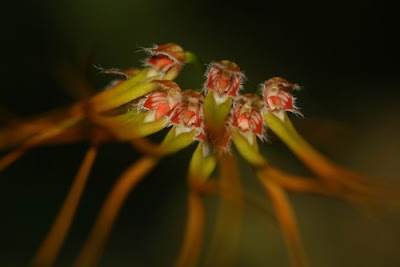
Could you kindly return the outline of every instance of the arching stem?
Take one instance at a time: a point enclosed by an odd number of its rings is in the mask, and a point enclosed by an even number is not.
[[[294,212],[290,204],[287,196],[280,186],[266,177],[264,177],[259,173],[259,179],[269,197],[270,197],[276,213],[277,218],[281,226],[284,237],[285,242],[287,246],[292,266],[295,267],[303,267],[308,266],[307,259],[303,244],[302,244],[295,217]]]
[[[158,161],[158,158],[144,157],[137,162],[131,165],[118,179],[116,183],[111,190],[101,209],[99,214],[86,242],[83,247],[74,265],[83,267],[96,266],[99,260],[113,225],[121,208],[127,197],[132,190],[151,169],[155,166]]]
[[[67,235],[78,206],[81,196],[85,187],[91,169],[97,154],[97,146],[93,145],[88,150],[83,160],[80,168],[76,176],[64,202],[51,228],[35,255],[32,261],[32,266],[50,266],[54,265],[56,259]]]

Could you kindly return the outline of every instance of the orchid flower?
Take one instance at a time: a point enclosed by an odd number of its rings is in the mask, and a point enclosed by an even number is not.
[[[169,43],[161,45],[156,45],[151,48],[147,48],[143,49],[149,54],[149,57],[145,60],[144,65],[152,68],[156,72],[160,72],[168,79],[174,79],[178,74],[185,62],[185,52],[182,47],[176,44],[172,43]]]
[[[207,71],[205,75],[207,79],[205,85],[205,90],[209,90],[214,92],[214,96],[217,103],[221,103],[226,101],[228,97],[236,98],[241,87],[245,76],[241,72],[239,67],[236,63],[227,60],[223,60],[216,63],[210,64]]]
[[[254,140],[253,136],[255,135],[262,139],[265,137],[263,119],[262,115],[262,111],[264,107],[264,104],[262,100],[259,96],[251,94],[246,94],[239,97],[235,100],[232,112],[232,126],[239,129],[240,133],[247,138],[249,143],[252,144]]]
[[[285,117],[284,114],[285,111],[289,111],[291,112],[300,114],[297,107],[295,106],[294,101],[295,100],[291,93],[293,90],[297,90],[300,88],[297,84],[293,84],[282,78],[278,77],[273,77],[275,78],[271,78],[264,82],[263,87],[263,98],[265,102],[267,109],[272,112],[283,121]]]

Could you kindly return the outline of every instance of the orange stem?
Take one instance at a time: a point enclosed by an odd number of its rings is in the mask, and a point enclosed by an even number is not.
[[[219,211],[215,227],[213,239],[210,246],[206,260],[208,265],[217,266],[233,266],[235,261],[235,257],[238,247],[242,222],[243,192],[240,184],[239,173],[235,160],[231,154],[225,153],[221,150],[218,154],[218,158],[220,165],[220,171],[221,175],[220,184],[220,189],[226,191],[221,194],[221,199]]]
[[[202,198],[200,194],[195,189],[191,189],[189,194],[188,203],[188,215],[186,229],[183,242],[179,256],[175,264],[176,267],[196,266],[201,250],[203,241],[204,221],[204,206]]]
[[[54,263],[64,242],[66,236],[69,230],[85,186],[91,169],[97,154],[97,146],[92,146],[87,152],[83,160],[80,168],[76,176],[64,202],[50,230],[35,255],[32,262],[32,266],[52,266]]]
[[[17,160],[25,153],[27,149],[23,147],[20,148],[9,153],[0,159],[0,172],[7,168],[10,165]]]
[[[285,189],[295,192],[302,193],[311,193],[320,195],[331,196],[335,194],[331,191],[333,190],[328,189],[328,186],[324,185],[321,181],[310,178],[285,173],[279,170],[269,166],[265,169],[265,173],[267,177],[275,182]]]
[[[22,146],[15,150],[7,154],[7,155],[0,159],[0,172],[6,168],[11,164],[21,157],[27,150],[31,148],[41,144],[46,141],[62,133],[77,122],[74,118],[66,121],[61,124],[56,126],[57,127],[52,127],[34,136],[25,142]]]
[[[270,197],[276,212],[277,218],[283,231],[284,239],[286,243],[290,257],[291,265],[295,267],[303,267],[308,266],[307,261],[306,254],[303,247],[297,225],[295,217],[294,212],[290,204],[288,197],[279,185],[269,179],[263,177],[259,177],[260,180],[265,190]]]
[[[81,251],[74,265],[83,267],[96,266],[99,260],[110,232],[120,210],[126,198],[132,190],[151,169],[155,166],[158,161],[158,158],[144,157],[137,162],[133,164],[120,176],[108,195],[102,207],[88,238]]]

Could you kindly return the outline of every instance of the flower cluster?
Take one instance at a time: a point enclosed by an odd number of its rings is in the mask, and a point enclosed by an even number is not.
[[[149,111],[143,122],[151,122],[165,117],[168,121],[168,125],[177,125],[176,134],[196,130],[195,139],[201,142],[210,143],[229,150],[232,128],[236,129],[252,143],[254,135],[261,139],[265,139],[265,133],[266,125],[263,119],[263,114],[270,111],[283,121],[285,119],[283,115],[285,111],[298,112],[295,107],[291,90],[299,88],[298,85],[290,83],[282,78],[276,77],[269,79],[263,83],[262,98],[254,94],[240,95],[245,77],[236,63],[228,60],[224,60],[209,64],[205,74],[206,80],[202,89],[198,90],[187,89],[182,91],[177,84],[168,79],[160,82],[160,88],[142,97],[137,106],[138,110]],[[144,50],[150,54],[145,62],[145,66],[150,66],[152,70],[149,75],[162,75],[164,79],[169,73],[178,71],[183,67],[185,60],[185,53],[179,45],[169,43]],[[225,127],[223,136],[216,143],[212,128],[204,118],[203,106],[205,98],[203,94],[212,93],[216,105],[222,104],[230,99],[233,101],[224,123]]]
[[[300,114],[292,94],[299,86],[279,77],[270,78],[261,84],[262,94],[240,94],[245,78],[238,65],[232,61],[224,60],[209,64],[205,77],[203,88],[182,90],[174,80],[186,64],[196,64],[196,56],[173,42],[145,49],[148,55],[144,62],[144,68],[134,68],[126,70],[110,69],[101,71],[122,76],[114,81],[104,90],[68,108],[63,114],[47,115],[26,123],[16,124],[0,129],[0,149],[16,148],[0,160],[0,172],[20,157],[28,150],[41,145],[79,141],[91,139],[91,145],[62,208],[49,233],[43,242],[33,260],[33,266],[49,266],[54,263],[73,219],[87,177],[96,155],[99,142],[127,141],[144,154],[143,158],[132,164],[119,178],[107,197],[89,236],[76,261],[76,266],[92,266],[96,264],[118,213],[127,196],[139,181],[166,155],[172,154],[198,141],[198,146],[194,152],[188,169],[189,189],[189,211],[182,249],[176,262],[176,266],[195,266],[201,251],[203,227],[203,195],[207,193],[218,194],[223,201],[233,202],[240,208],[241,189],[234,157],[229,151],[232,144],[236,147],[240,155],[255,169],[258,179],[273,203],[294,266],[306,266],[307,261],[296,224],[295,216],[285,192],[309,193],[342,198],[353,203],[362,204],[382,194],[392,193],[383,188],[379,189],[365,182],[361,176],[336,164],[322,155],[304,140],[292,124],[286,112]],[[315,175],[312,179],[289,174],[271,165],[259,151],[257,139],[265,140],[267,128],[274,132]],[[153,143],[145,137],[166,128],[171,128],[160,145]],[[234,222],[225,219],[225,223],[235,236],[237,229]],[[209,179],[218,166],[220,180]],[[240,213],[230,213],[236,220],[240,220]],[[228,246],[233,251],[236,242],[231,242]]]

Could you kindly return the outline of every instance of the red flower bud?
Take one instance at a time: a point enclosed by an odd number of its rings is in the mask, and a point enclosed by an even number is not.
[[[151,56],[145,61],[146,65],[154,68],[161,71],[166,72],[175,66],[182,67],[185,61],[185,53],[182,47],[176,44],[172,43],[169,43],[151,48],[145,49]]]
[[[219,62],[210,64],[210,65],[206,74],[207,80],[205,86],[206,89],[211,90],[218,94],[220,96],[227,96],[235,98],[238,94],[238,92],[241,86],[244,76],[240,71],[238,65],[233,62],[226,60],[224,60]]]
[[[160,89],[155,91],[151,93],[146,97],[142,103],[141,107],[150,111],[154,111],[154,117],[147,120],[157,120],[165,116],[169,117],[177,106],[181,99],[181,91],[178,85],[172,81],[166,80],[160,81],[154,81],[160,85]]]
[[[241,96],[236,100],[234,104],[234,108],[232,112],[232,126],[239,128],[241,132],[251,132],[257,135],[263,135],[263,121],[261,111],[264,106],[262,99],[256,95],[250,94],[246,94]]]
[[[171,122],[174,124],[179,125],[179,131],[182,132],[197,129],[199,133],[196,138],[202,141],[206,140],[202,132],[203,120],[203,105],[204,99],[203,95],[199,92],[192,90],[185,90],[182,94],[182,100],[177,106],[171,118]]]
[[[273,112],[274,111],[290,111],[294,112],[296,109],[292,95],[289,93],[293,90],[296,90],[300,87],[296,84],[293,84],[282,78],[278,77],[274,77],[266,81],[263,86],[263,97],[268,109]]]

